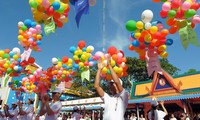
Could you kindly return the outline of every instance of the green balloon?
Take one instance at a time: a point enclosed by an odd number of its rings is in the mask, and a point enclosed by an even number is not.
[[[65,9],[64,8],[63,6],[59,6],[61,7],[57,10],[55,10],[61,14],[63,13]]]
[[[7,68],[7,73],[11,73],[12,71],[12,69],[11,68]]]
[[[9,57],[9,54],[4,54],[3,57],[4,59]]]
[[[136,22],[133,20],[129,20],[126,24],[126,29],[129,31],[135,31],[137,29],[136,26]]]
[[[176,11],[175,10],[171,10],[169,11],[168,12],[168,17],[173,18],[176,16]]]
[[[38,4],[35,0],[33,0],[28,4],[33,8],[37,8]]]
[[[185,18],[189,18],[193,17],[196,13],[197,12],[193,9],[188,9],[188,10],[184,12],[184,16]]]
[[[24,31],[26,31],[28,28],[24,25],[20,28]]]
[[[161,2],[166,2],[168,0],[161,0]]]
[[[20,83],[18,82],[20,81],[16,80],[15,79],[14,84],[18,85]]]

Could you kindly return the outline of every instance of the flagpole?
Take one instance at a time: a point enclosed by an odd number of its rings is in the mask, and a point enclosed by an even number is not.
[[[103,47],[103,52],[105,52],[105,43],[106,45],[105,40],[105,31],[106,33],[105,24],[105,11],[106,5],[105,0],[103,0],[103,10],[102,14],[103,12],[102,17],[102,33]]]

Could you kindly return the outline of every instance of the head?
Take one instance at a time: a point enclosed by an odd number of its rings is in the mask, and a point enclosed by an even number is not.
[[[59,100],[62,93],[62,90],[61,89],[57,87],[58,88],[55,88],[52,92],[52,100],[57,100],[58,101]]]
[[[78,112],[79,109],[78,106],[74,106],[73,109],[74,112]]]
[[[151,103],[152,109],[154,110],[158,108],[159,102],[158,104],[157,100],[152,100]]]
[[[112,80],[108,82],[108,87],[111,94],[114,95],[119,93],[119,91],[116,84],[115,84],[113,80]],[[121,84],[122,86],[122,81],[123,80],[119,79]]]
[[[174,114],[171,114],[171,118],[174,118],[175,117]]]
[[[28,101],[28,103],[29,105],[34,104],[34,99],[33,98],[29,98]]]
[[[17,106],[17,103],[12,103],[12,107],[14,110]]]

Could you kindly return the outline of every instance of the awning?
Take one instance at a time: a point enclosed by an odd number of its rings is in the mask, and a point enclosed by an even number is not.
[[[167,101],[176,100],[189,99],[196,98],[200,98],[200,93],[196,93],[194,94],[188,94],[173,96],[159,97],[156,99],[159,101]],[[134,103],[140,103],[151,102],[152,100],[152,98],[142,98],[140,99],[135,99],[129,100],[129,104]]]

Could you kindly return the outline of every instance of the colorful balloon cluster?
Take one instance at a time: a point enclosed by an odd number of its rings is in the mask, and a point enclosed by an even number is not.
[[[133,51],[134,50],[139,54],[139,58],[142,60],[146,59],[145,58],[146,50],[149,49],[156,49],[158,53],[161,57],[165,58],[169,55],[168,54],[165,50],[166,50],[166,45],[171,45],[173,44],[173,40],[171,39],[166,39],[167,34],[168,36],[168,30],[166,29],[162,29],[164,28],[162,23],[158,21],[155,21],[151,23],[149,22],[152,20],[153,16],[153,14],[151,10],[144,10],[142,14],[142,21],[138,21],[130,20],[126,23],[126,26],[127,30],[132,32],[130,36],[131,44],[129,47],[129,50]]]
[[[167,18],[167,19],[166,23],[170,26],[172,27],[169,29],[169,33],[173,34],[177,32],[177,30],[178,30],[183,27],[187,25],[188,24],[185,24],[184,20],[192,21],[191,26],[194,27],[196,23],[197,24],[200,23],[200,16],[198,15],[196,15],[196,11],[200,8],[200,3],[199,3],[195,0],[161,0],[162,2],[165,2],[162,5],[162,10],[160,12],[160,16],[163,18]],[[155,2],[159,2],[161,1],[160,0],[153,0]]]
[[[85,71],[83,70],[88,69],[89,66],[93,66],[95,63],[96,65],[96,63],[93,58],[92,53],[94,51],[94,47],[90,45],[91,46],[86,47],[86,45],[85,41],[82,40],[78,42],[78,46],[77,47],[71,46],[69,50],[72,54],[73,52],[73,59],[75,63],[74,68],[78,69],[82,71]]]
[[[19,32],[18,38],[19,42],[19,43],[22,47],[26,47],[30,48],[29,47],[35,51],[41,51],[41,48],[38,46],[41,45],[42,35],[41,25],[37,24],[29,19],[27,19],[23,22],[18,22]]]
[[[109,47],[106,54],[102,53],[104,52],[98,51],[96,52],[94,56],[96,60],[97,60],[101,59],[105,65],[106,66],[102,69],[101,73],[101,77],[102,77],[107,80],[111,80],[112,78],[111,73],[110,75],[110,71],[107,65],[107,58],[109,54],[111,57],[111,65],[118,76],[119,78],[122,77],[127,76],[127,75],[126,71],[128,67],[127,66],[126,64],[125,64],[127,60],[126,59],[124,56],[124,54],[121,50],[117,50],[116,47],[112,46],[110,47]]]
[[[68,56],[66,56],[62,57],[62,60],[61,60],[57,58],[52,58],[52,60],[53,66],[48,69],[48,73],[52,75],[49,75],[53,77],[52,78],[50,82],[57,82],[58,84],[62,81],[68,82],[70,79],[71,81],[74,74],[74,72],[72,70],[73,65],[71,64],[73,64],[73,60],[72,59],[67,57]]]
[[[11,51],[10,49],[0,50],[0,76],[7,74],[9,74],[11,76],[15,76],[19,75],[19,73],[23,71],[23,69],[21,65],[20,64],[21,60],[20,53],[20,49],[15,47],[15,49],[14,47]]]
[[[52,17],[57,27],[60,28],[64,25],[62,24],[65,23],[68,21],[68,13],[70,9],[70,7],[68,3],[69,2],[65,0],[61,2],[60,0],[29,0],[29,3],[31,7],[33,15],[34,20],[40,23],[42,23],[49,22],[47,21],[49,17]]]

